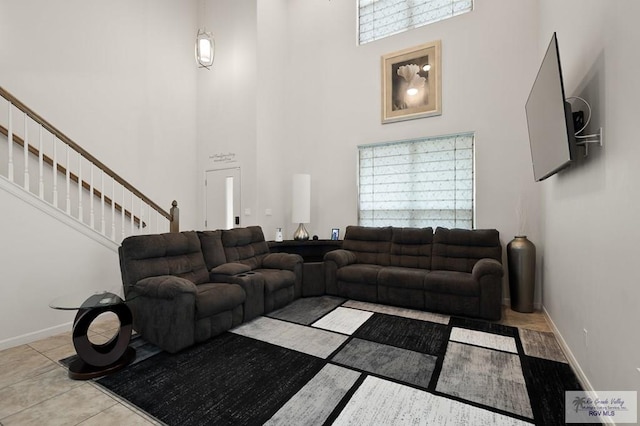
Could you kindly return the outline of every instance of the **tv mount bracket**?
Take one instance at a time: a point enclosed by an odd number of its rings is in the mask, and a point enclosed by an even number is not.
[[[584,156],[587,157],[589,153],[589,144],[596,143],[602,147],[603,145],[603,129],[601,126],[598,133],[587,135],[575,135],[577,140],[576,145],[585,147],[585,152]]]
[[[591,119],[592,112],[590,104],[584,99],[580,97],[575,96],[567,98],[567,100],[577,99],[582,101],[587,107],[588,111],[588,117],[582,128],[575,132],[576,144],[578,146],[584,146],[585,150],[584,156],[587,157],[589,153],[589,144],[595,143],[599,144],[599,146],[603,147],[603,129],[604,128],[600,127],[598,133],[587,135],[579,135],[588,125]]]

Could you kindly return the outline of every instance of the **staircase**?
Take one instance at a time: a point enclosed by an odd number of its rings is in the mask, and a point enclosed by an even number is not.
[[[177,232],[179,228],[177,202],[167,212],[14,96],[0,87],[0,209],[0,289],[3,295],[0,300],[0,350],[21,345],[56,334],[69,331],[76,312],[50,309],[49,303],[57,297],[70,294],[91,294],[105,290],[120,294],[122,289],[117,248],[126,236],[145,233]]]
[[[177,202],[173,201],[171,209],[166,211],[39,115],[0,86],[0,132],[5,138],[0,137],[0,178],[12,192],[20,190],[23,197],[38,202],[65,215],[115,243],[130,235],[145,233],[178,232],[179,218]]]

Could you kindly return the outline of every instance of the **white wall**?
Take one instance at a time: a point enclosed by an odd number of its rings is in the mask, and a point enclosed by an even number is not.
[[[206,133],[207,141],[201,141],[200,162],[213,152],[233,151],[241,154],[241,162],[257,163],[256,187],[251,178],[243,182],[243,208],[251,208],[252,217],[243,221],[262,225],[267,239],[274,239],[276,227],[282,227],[286,238],[291,238],[297,224],[291,223],[291,176],[296,173],[310,173],[312,178],[312,212],[308,232],[329,239],[331,228],[357,224],[357,145],[471,131],[476,133],[477,228],[498,228],[505,244],[520,231],[516,213],[519,203],[523,203],[529,219],[525,231],[536,244],[539,239],[539,188],[533,181],[524,110],[524,104],[537,69],[537,58],[531,53],[537,51],[537,2],[497,0],[478,2],[472,13],[361,46],[356,45],[356,2],[338,1],[298,2],[282,0],[258,3],[255,17],[252,0],[238,2],[216,2],[216,13],[207,10],[206,16],[225,16],[214,29],[219,50],[231,42],[235,56],[216,55],[215,69],[200,88],[210,102],[228,101],[232,90],[247,101],[241,105],[232,104],[227,108],[233,115],[212,107],[200,109],[201,131]],[[380,55],[438,39],[443,41],[443,116],[382,125],[380,121]],[[257,24],[257,35],[249,31],[240,38],[238,31]],[[243,79],[254,70],[257,86]]]
[[[638,81],[640,32],[636,22],[640,12],[640,2],[620,0],[611,2],[574,0],[561,2],[546,0],[541,3],[538,57],[542,56],[553,31],[557,31],[567,96],[578,95],[588,98],[594,110],[593,130],[600,126],[604,127],[604,147],[591,148],[591,156],[565,172],[543,182],[544,305],[595,390],[640,390],[640,360],[640,340],[636,328],[640,323],[638,273],[636,264],[639,251],[640,229],[637,224],[640,213],[640,170],[637,165],[640,153],[636,116],[640,85]]]
[[[255,224],[254,210],[256,203],[257,178],[256,159],[256,93],[258,81],[257,74],[260,66],[256,60],[256,0],[198,0],[198,25],[212,32],[215,40],[215,60],[211,70],[199,69],[197,101],[198,109],[197,133],[198,145],[198,229],[204,229],[204,183],[205,171],[240,166],[242,186],[241,199],[242,206],[241,225],[245,226]],[[251,209],[251,215],[244,215],[244,209]]]

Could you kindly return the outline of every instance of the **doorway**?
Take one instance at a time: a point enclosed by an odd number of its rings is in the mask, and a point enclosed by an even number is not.
[[[229,229],[240,226],[241,182],[241,175],[240,168],[234,168],[206,171],[205,178],[205,188],[206,192],[205,207],[205,229]]]

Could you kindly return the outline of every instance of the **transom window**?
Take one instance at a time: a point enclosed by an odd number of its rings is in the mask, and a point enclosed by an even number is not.
[[[358,0],[359,10],[359,43],[363,44],[392,35],[468,12],[473,9],[473,0]]]
[[[474,212],[474,134],[462,134],[391,143],[359,146],[359,225],[366,226],[442,227],[473,229]]]

